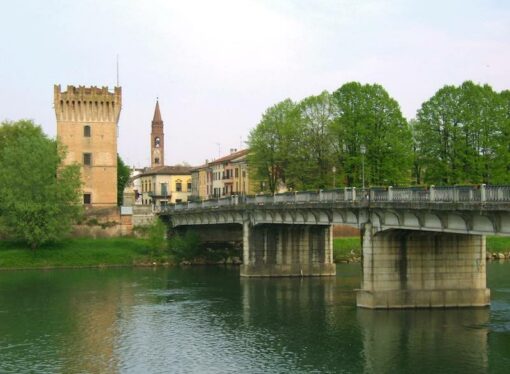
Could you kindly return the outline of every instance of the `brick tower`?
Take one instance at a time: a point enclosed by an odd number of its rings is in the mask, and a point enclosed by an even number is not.
[[[164,127],[163,122],[161,116],[159,105],[159,101],[156,102],[154,116],[152,121],[151,134],[151,167],[164,166]]]
[[[60,85],[54,85],[54,106],[57,122],[57,136],[60,142],[66,146],[67,152],[64,164],[68,165],[76,162],[81,165],[81,170],[83,197],[83,204],[97,207],[107,207],[117,205],[117,127],[121,109],[121,87],[115,87],[112,93],[107,87],[67,86],[67,91],[61,91]]]

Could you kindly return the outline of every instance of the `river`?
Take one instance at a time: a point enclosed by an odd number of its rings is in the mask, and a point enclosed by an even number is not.
[[[360,284],[360,264],[338,264],[336,279],[240,279],[238,268],[198,267],[162,269],[95,269],[0,272],[0,373],[340,373],[510,373],[510,262],[488,264],[488,283],[493,293],[491,309],[410,310],[374,311],[355,308],[355,290]]]

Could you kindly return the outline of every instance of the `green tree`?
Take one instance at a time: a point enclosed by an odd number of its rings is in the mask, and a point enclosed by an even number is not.
[[[505,110],[504,95],[498,95],[489,85],[479,86],[470,81],[466,81],[459,87],[445,85],[431,98],[422,105],[417,114],[416,139],[420,154],[424,167],[424,182],[438,184],[481,183],[491,183],[508,181],[508,175],[504,160],[508,158],[507,143],[501,142],[505,137]]]
[[[407,122],[401,113],[399,105],[381,85],[363,85],[357,82],[351,82],[345,84],[332,94],[337,107],[337,115],[331,129],[331,133],[336,151],[336,161],[337,167],[343,175],[346,184],[350,186],[358,186],[362,184],[362,168],[364,164],[365,185],[395,185],[409,182],[412,158],[411,154],[412,146],[412,136]]]
[[[50,139],[42,132],[41,128],[30,121],[23,120],[13,123],[4,121],[0,126],[0,232],[8,238],[23,240],[34,249],[45,242],[57,240],[61,238],[70,231],[72,225],[80,216],[82,209],[80,201],[80,169],[78,165],[62,166],[65,153],[61,146],[54,140]]]
[[[277,191],[279,184],[287,184],[287,172],[293,161],[293,157],[298,149],[298,144],[301,132],[299,126],[299,113],[296,104],[289,99],[287,99],[266,110],[260,122],[250,133],[248,143],[250,150],[248,160],[253,179],[263,182],[263,190],[273,193]]]
[[[123,161],[119,155],[117,155],[117,202],[119,206],[123,204],[123,193],[126,186],[129,181],[130,177],[130,169]]]
[[[288,177],[298,189],[313,189],[331,187],[333,181],[332,177],[333,157],[333,142],[330,134],[330,130],[336,114],[336,107],[331,96],[327,91],[323,91],[320,95],[307,97],[300,102],[298,106],[299,114],[299,126],[295,126],[300,131],[300,136],[296,136],[295,151],[292,158],[292,162],[288,168]]]

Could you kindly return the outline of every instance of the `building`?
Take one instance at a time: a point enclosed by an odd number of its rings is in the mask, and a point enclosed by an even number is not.
[[[82,188],[83,204],[98,207],[109,207],[117,205],[117,131],[122,102],[121,87],[115,87],[112,92],[106,87],[67,86],[67,91],[62,91],[60,85],[54,85],[54,107],[57,123],[57,138],[66,148],[67,152],[64,165],[78,163],[81,167]]]
[[[255,184],[250,180],[248,166],[247,157],[249,150],[240,150],[232,149],[230,154],[210,162],[206,161],[204,165],[193,169],[192,176],[193,194],[193,199],[203,199],[233,195],[247,195],[255,193]]]
[[[191,195],[192,186],[191,175],[191,167],[187,166],[162,166],[151,168],[140,175],[142,197],[142,204],[147,205],[164,206],[170,204],[188,201]]]
[[[154,115],[152,122],[151,131],[151,166],[152,168],[165,165],[164,160],[164,126],[161,115],[159,105],[159,101],[157,101],[156,104]]]

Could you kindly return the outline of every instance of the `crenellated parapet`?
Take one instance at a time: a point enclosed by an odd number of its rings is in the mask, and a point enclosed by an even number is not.
[[[122,91],[121,87],[114,87],[112,92],[107,86],[99,87],[94,86],[90,87],[68,85],[66,91],[63,92],[60,85],[54,85],[54,107],[57,121],[82,122],[80,121],[97,122],[112,122],[117,123],[119,119],[122,103]]]

